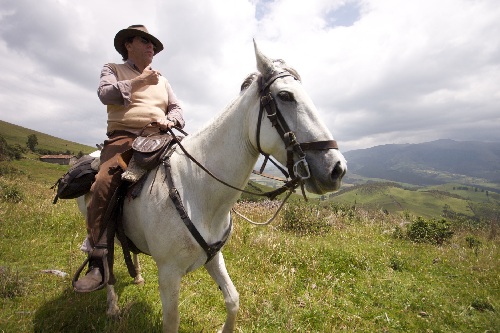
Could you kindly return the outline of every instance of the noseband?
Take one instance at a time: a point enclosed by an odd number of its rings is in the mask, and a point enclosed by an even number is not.
[[[275,74],[265,81],[263,76],[260,77],[259,82],[260,107],[256,135],[257,148],[262,155],[266,157],[260,171],[261,174],[268,160],[278,167],[287,178],[290,177],[294,180],[301,183],[312,176],[306,159],[304,151],[311,150],[319,150],[338,149],[337,141],[333,140],[319,141],[299,143],[294,132],[291,131],[278,107],[274,97],[270,91],[270,87],[277,79],[290,76],[299,81],[297,77],[286,70]],[[260,134],[264,109],[273,127],[275,127],[279,135],[283,141],[287,152],[287,166],[288,173],[270,158],[268,154],[262,151],[260,143]],[[294,159],[294,153],[298,158],[296,162]]]
[[[308,179],[311,175],[304,151],[311,150],[317,150],[338,149],[336,141],[332,140],[299,143],[296,138],[295,134],[290,129],[278,108],[276,102],[269,89],[271,85],[276,79],[290,76],[297,80],[297,77],[287,71],[283,71],[273,75],[265,82],[262,76],[259,80],[260,107],[256,135],[256,140],[259,152],[266,157],[261,169],[260,174],[261,174],[268,160],[269,160],[279,168],[288,179],[291,175],[292,179],[286,182],[282,187],[272,191],[263,193],[256,193],[238,188],[220,179],[211,172],[192,156],[188,153],[179,140],[177,140],[177,144],[187,157],[214,179],[227,186],[240,192],[260,196],[265,196],[272,200],[277,196],[287,191],[288,193],[273,217],[263,223],[257,223],[252,221],[243,215],[233,209],[234,212],[249,222],[256,225],[266,225],[271,223],[276,217],[294,190],[300,185],[301,186],[303,197],[307,200],[304,189],[304,180]],[[260,141],[260,132],[264,110],[266,110],[267,116],[284,142],[287,153],[287,163],[288,173],[269,157],[269,154],[264,153],[261,148]],[[170,173],[170,163],[169,159],[175,149],[175,145],[163,156],[162,161],[166,169],[166,176],[169,183],[170,195],[176,206],[184,222],[200,245],[205,250],[209,261],[220,249],[226,240],[229,233],[226,234],[221,242],[208,246],[201,235],[196,230],[184,208],[172,181]],[[167,129],[174,138],[176,136],[171,129]],[[294,163],[294,154],[298,155],[298,161]]]

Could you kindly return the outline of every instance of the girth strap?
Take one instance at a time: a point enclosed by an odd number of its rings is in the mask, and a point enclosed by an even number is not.
[[[182,200],[176,188],[175,188],[171,174],[170,153],[166,157],[163,163],[165,167],[166,178],[169,189],[169,195],[175,206],[183,222],[197,242],[203,249],[207,255],[207,259],[205,263],[208,263],[221,249],[224,245],[228,239],[232,229],[232,216],[230,219],[230,224],[223,237],[222,240],[213,244],[207,244],[203,237],[196,228],[192,222],[183,205]],[[173,152],[173,148],[171,151]]]

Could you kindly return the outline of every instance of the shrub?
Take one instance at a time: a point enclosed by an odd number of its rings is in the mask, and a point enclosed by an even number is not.
[[[1,186],[1,199],[7,202],[18,203],[24,200],[24,195],[22,192],[17,186],[13,185],[5,185]]]
[[[392,234],[393,238],[398,239],[404,239],[405,237],[403,228],[402,228],[398,225],[397,224]]]
[[[353,221],[357,219],[359,214],[357,214],[356,207],[355,205],[339,204],[335,202],[334,202],[329,205],[329,207],[327,206],[334,214],[336,216],[340,218],[345,222],[348,221]]]
[[[487,310],[490,311],[494,312],[495,310],[491,303],[487,301],[480,299],[476,299],[472,302],[471,307],[481,312],[483,312]]]
[[[0,162],[0,176],[14,175],[20,173],[19,170],[14,167],[8,162]]]
[[[481,241],[476,238],[473,236],[469,236],[465,238],[469,248],[473,249],[475,248],[479,248],[481,245]]]
[[[405,269],[406,265],[405,261],[395,255],[393,255],[390,260],[389,267],[393,269],[395,271],[402,271]]]
[[[467,243],[469,248],[474,250],[474,252],[476,255],[477,256],[479,252],[479,249],[482,245],[481,241],[475,237],[473,236],[469,236],[465,239]]]
[[[279,227],[283,230],[294,232],[301,235],[310,234],[317,235],[329,230],[329,222],[328,218],[329,214],[319,205],[311,203],[300,203],[298,202],[293,204],[287,204],[284,209],[282,221]]]
[[[450,223],[444,219],[438,220],[434,219],[426,220],[421,217],[416,217],[418,218],[408,225],[407,232],[407,237],[411,240],[418,243],[429,243],[437,245],[441,245],[447,240],[452,237],[453,233],[450,229]]]
[[[20,160],[25,152],[26,152],[26,150],[18,144],[14,144],[16,145],[10,146],[10,149],[11,157],[15,159],[16,160]]]
[[[5,139],[1,134],[0,137],[0,161],[8,161],[13,159],[17,160],[21,159],[23,153],[25,152],[23,148],[18,144],[12,145],[14,146],[9,145]]]

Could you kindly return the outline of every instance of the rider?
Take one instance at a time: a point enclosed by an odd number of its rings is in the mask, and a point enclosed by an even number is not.
[[[106,252],[107,244],[106,231],[102,229],[107,208],[112,197],[121,182],[121,172],[118,162],[118,156],[130,148],[133,141],[147,125],[148,126],[142,134],[146,135],[159,130],[147,124],[156,122],[159,128],[163,130],[175,126],[180,128],[184,127],[183,111],[167,79],[157,71],[151,68],[153,57],[163,49],[163,44],[142,25],[133,25],[119,31],[114,38],[114,46],[123,58],[124,64],[105,64],[101,72],[98,95],[102,103],[106,105],[108,115],[106,139],[100,157],[101,166],[90,191],[91,198],[87,206],[87,240],[89,256],[89,267],[86,275],[74,283],[75,292],[89,292],[98,289],[103,283],[104,274],[103,257]]]

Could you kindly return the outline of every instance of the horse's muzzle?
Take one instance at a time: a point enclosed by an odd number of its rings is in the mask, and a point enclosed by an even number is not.
[[[331,177],[334,182],[340,181],[338,182],[340,182],[346,173],[346,169],[339,160],[335,165],[331,173]]]

